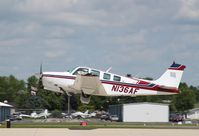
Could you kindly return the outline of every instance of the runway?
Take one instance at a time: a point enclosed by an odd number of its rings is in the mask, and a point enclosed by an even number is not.
[[[13,128],[9,129],[3,128],[1,129],[0,130],[0,136],[70,136],[68,135],[73,136],[198,136],[199,132],[199,129],[103,129],[83,130],[71,130],[64,128]]]

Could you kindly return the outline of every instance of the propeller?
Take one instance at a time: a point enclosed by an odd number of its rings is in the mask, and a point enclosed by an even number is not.
[[[42,64],[41,62],[39,73],[37,73],[36,72],[35,77],[38,79],[36,83],[34,82],[30,83],[32,82],[30,81],[25,84],[29,85],[27,86],[30,87],[31,96],[32,95],[36,95],[36,94],[39,89],[43,89],[44,87],[42,81],[43,75]],[[32,79],[32,81],[34,80],[36,79]]]
[[[40,65],[40,75],[42,75],[42,70],[43,72],[42,67],[42,62]]]
[[[44,88],[43,85],[42,81],[43,75],[42,67],[42,63],[41,62],[40,69],[39,73],[36,73],[35,75],[38,79],[38,80],[35,86],[31,85],[30,84],[31,88],[31,94],[36,95],[36,93],[39,89],[43,89]]]
[[[40,69],[39,77],[38,80],[39,78],[38,83],[38,88],[37,86],[38,89],[41,88],[43,89],[43,85],[42,81],[43,75],[43,69],[42,64],[41,62]]]

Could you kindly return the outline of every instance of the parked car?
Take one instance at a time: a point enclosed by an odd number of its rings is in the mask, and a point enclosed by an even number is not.
[[[107,120],[105,121],[110,120],[110,118],[109,114],[105,114],[101,115],[100,119],[103,120]]]
[[[103,115],[102,114],[100,118],[101,120],[112,121],[118,121],[119,119],[117,116],[117,115],[104,114]]]
[[[183,115],[176,113],[172,114],[170,114],[169,119],[170,122],[177,122],[184,121],[184,119]]]
[[[117,115],[111,115],[110,117],[111,121],[118,121],[119,119]]]

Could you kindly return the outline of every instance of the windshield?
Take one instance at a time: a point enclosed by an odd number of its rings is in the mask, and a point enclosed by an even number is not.
[[[77,74],[81,75],[85,75],[88,74],[89,70],[86,68],[78,68],[73,74],[73,75],[77,75]]]
[[[67,72],[72,73],[73,70],[77,68],[75,67],[76,68],[72,68],[68,70],[67,71]]]

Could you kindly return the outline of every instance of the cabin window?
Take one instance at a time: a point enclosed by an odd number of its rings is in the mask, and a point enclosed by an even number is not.
[[[73,74],[74,75],[81,74],[79,75],[84,75],[88,74],[88,71],[90,71],[86,68],[80,68],[76,70]]]
[[[110,80],[110,74],[104,73],[103,78],[103,79]]]
[[[113,80],[116,81],[121,81],[121,77],[119,76],[115,76],[114,74]]]
[[[91,70],[91,74],[93,75],[100,76],[100,72],[96,70]]]

